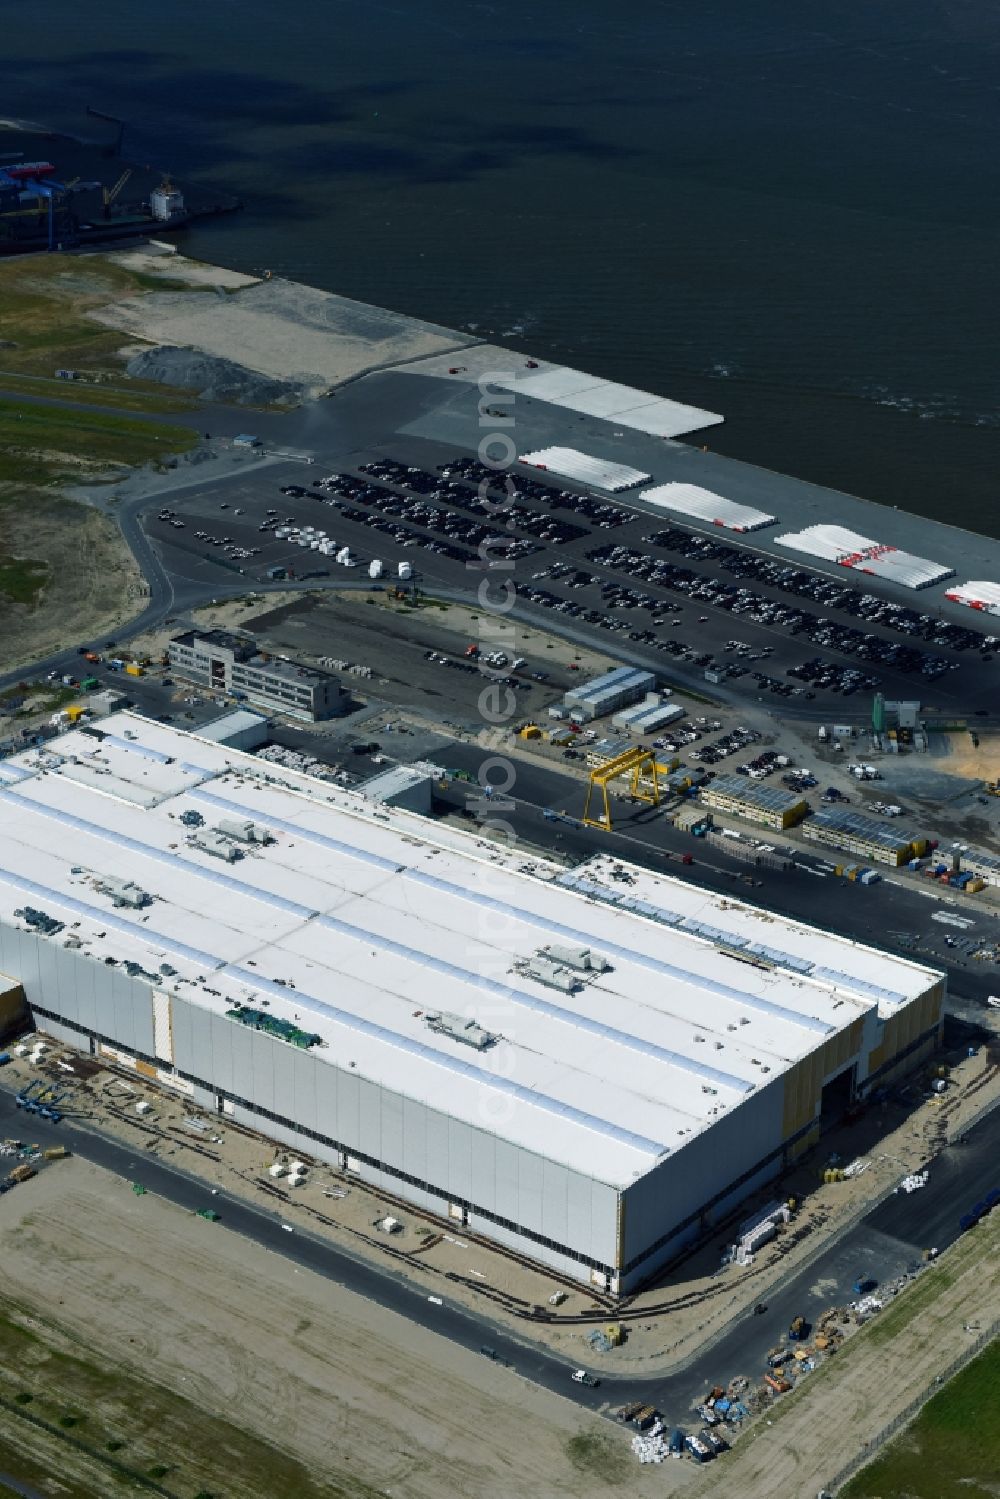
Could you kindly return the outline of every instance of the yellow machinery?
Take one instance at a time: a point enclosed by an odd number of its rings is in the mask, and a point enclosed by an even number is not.
[[[630,793],[633,798],[658,807],[660,800],[658,770],[655,754],[650,750],[637,746],[617,756],[600,767],[591,771],[582,821],[584,825],[611,831],[612,825],[608,788],[610,782],[625,775],[630,775]],[[599,789],[603,798],[603,816],[595,818],[589,814],[595,788]]]
[[[996,780],[985,784],[984,788],[988,795],[996,797],[1000,797],[1000,780]]]
[[[103,201],[104,218],[110,218],[112,206],[133,173],[133,168],[127,168],[121,175],[115,184],[109,189],[105,187],[102,194]]]

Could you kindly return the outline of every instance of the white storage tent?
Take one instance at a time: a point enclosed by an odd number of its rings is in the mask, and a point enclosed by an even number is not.
[[[825,561],[916,590],[929,586],[953,575],[954,569],[900,550],[891,544],[881,543],[839,526],[828,524],[817,524],[797,533],[788,533],[774,538],[778,544]]]
[[[1000,615],[1000,584],[987,581],[970,581],[948,589],[945,594],[946,599],[992,615]]]
[[[530,375],[495,380],[496,386],[584,414],[591,415],[660,437],[670,438],[723,422],[724,418],[720,415],[612,382],[566,367],[551,367]]]
[[[642,492],[640,497],[647,502],[709,524],[736,532],[752,532],[776,523],[777,518],[773,515],[736,502],[699,486],[678,482],[670,482]]]
[[[627,466],[610,462],[569,448],[551,447],[520,456],[519,463],[551,471],[559,475],[611,492],[629,489],[649,480],[649,474]]]

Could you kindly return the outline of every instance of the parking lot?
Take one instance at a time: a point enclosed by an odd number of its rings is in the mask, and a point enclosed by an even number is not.
[[[205,485],[149,517],[148,532],[168,549],[167,563],[194,576],[241,574],[256,582],[273,578],[361,582],[378,561],[383,582],[406,582],[410,573],[427,589],[470,595],[490,568],[512,578],[522,610],[557,621],[580,638],[616,637],[615,655],[665,663],[666,675],[695,685],[707,672],[747,695],[788,698],[810,713],[835,710],[840,700],[882,689],[890,696],[927,698],[946,711],[989,711],[997,638],[852,585],[683,528],[652,529],[649,514],[543,477],[517,473],[513,497],[503,496],[497,473],[437,445],[419,441],[408,463],[402,457],[358,454],[356,465],[326,472],[317,465],[272,465],[222,486]]]

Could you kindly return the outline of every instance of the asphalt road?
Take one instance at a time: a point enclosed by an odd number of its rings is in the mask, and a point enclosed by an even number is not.
[[[454,1303],[442,1281],[439,1305],[385,1264],[364,1260],[295,1226],[288,1233],[279,1214],[211,1190],[196,1178],[67,1119],[57,1125],[17,1111],[11,1093],[0,1090],[0,1118],[5,1133],[43,1145],[63,1143],[76,1154],[192,1213],[209,1206],[221,1214],[220,1226],[205,1225],[205,1232],[238,1232],[261,1247],[406,1317],[410,1321],[474,1352],[487,1345],[515,1371],[535,1383],[597,1411],[609,1411],[628,1400],[641,1399],[657,1406],[671,1423],[691,1424],[691,1407],[715,1383],[762,1369],[766,1353],[796,1314],[812,1319],[828,1305],[851,1299],[851,1284],[860,1273],[884,1283],[917,1263],[924,1247],[946,1248],[957,1237],[960,1214],[998,1183],[997,1153],[1000,1148],[1000,1110],[988,1115],[961,1146],[948,1147],[931,1165],[929,1185],[914,1195],[893,1194],[783,1285],[763,1316],[746,1315],[669,1376],[603,1377],[597,1390],[572,1383],[572,1364],[529,1342],[516,1339],[484,1317]],[[581,1340],[580,1366],[601,1371]]]
[[[838,933],[889,950],[948,973],[950,1011],[973,1023],[983,1015],[987,995],[997,992],[1000,977],[990,965],[972,963],[945,945],[944,935],[998,939],[1000,918],[984,907],[967,908],[974,925],[966,934],[931,920],[932,912],[951,910],[938,896],[889,878],[869,888],[851,885],[830,874],[835,850],[814,853],[796,848],[794,866],[788,871],[753,869],[727,855],[724,839],[696,839],[674,828],[662,812],[621,799],[612,799],[613,833],[576,824],[582,812],[586,788],[581,781],[520,758],[513,762],[517,778],[510,794],[515,805],[497,811],[526,845],[544,848],[578,861],[603,851],[721,893],[736,896],[820,927],[834,925]],[[434,756],[450,768],[469,771],[478,778],[480,765],[496,753],[457,740]],[[459,781],[437,794],[442,803],[461,811],[480,798],[476,788]],[[571,816],[571,822],[546,820],[543,807]],[[905,947],[892,934],[912,933],[915,944]],[[693,867],[681,864],[685,853],[695,858]],[[783,842],[780,833],[766,835],[777,844]]]

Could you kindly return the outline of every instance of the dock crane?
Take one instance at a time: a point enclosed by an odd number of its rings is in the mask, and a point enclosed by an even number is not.
[[[110,218],[112,206],[126,184],[133,174],[133,169],[129,166],[122,173],[113,186],[109,189],[105,187],[103,191],[103,212],[105,220]]]
[[[63,210],[73,194],[99,189],[101,184],[97,182],[82,182],[77,179],[69,183],[58,182],[53,175],[55,168],[50,162],[32,162],[0,167],[0,199],[17,203],[21,197],[35,198],[47,203],[48,247],[50,251],[56,249],[56,206]],[[4,207],[0,216],[5,217],[38,214],[35,208]],[[72,224],[66,232],[66,240],[73,241],[76,227]]]
[[[611,809],[608,793],[609,783],[627,774],[630,778],[630,793],[633,798],[657,807],[660,801],[659,770],[654,752],[638,745],[611,759],[590,773],[582,821],[585,826],[612,831]],[[603,799],[603,816],[591,817],[591,805],[595,789],[600,791]]]
[[[88,105],[85,110],[88,116],[102,120],[118,126],[116,139],[113,145],[108,147],[108,154],[120,157],[123,143],[125,123],[122,119],[96,109]]]

